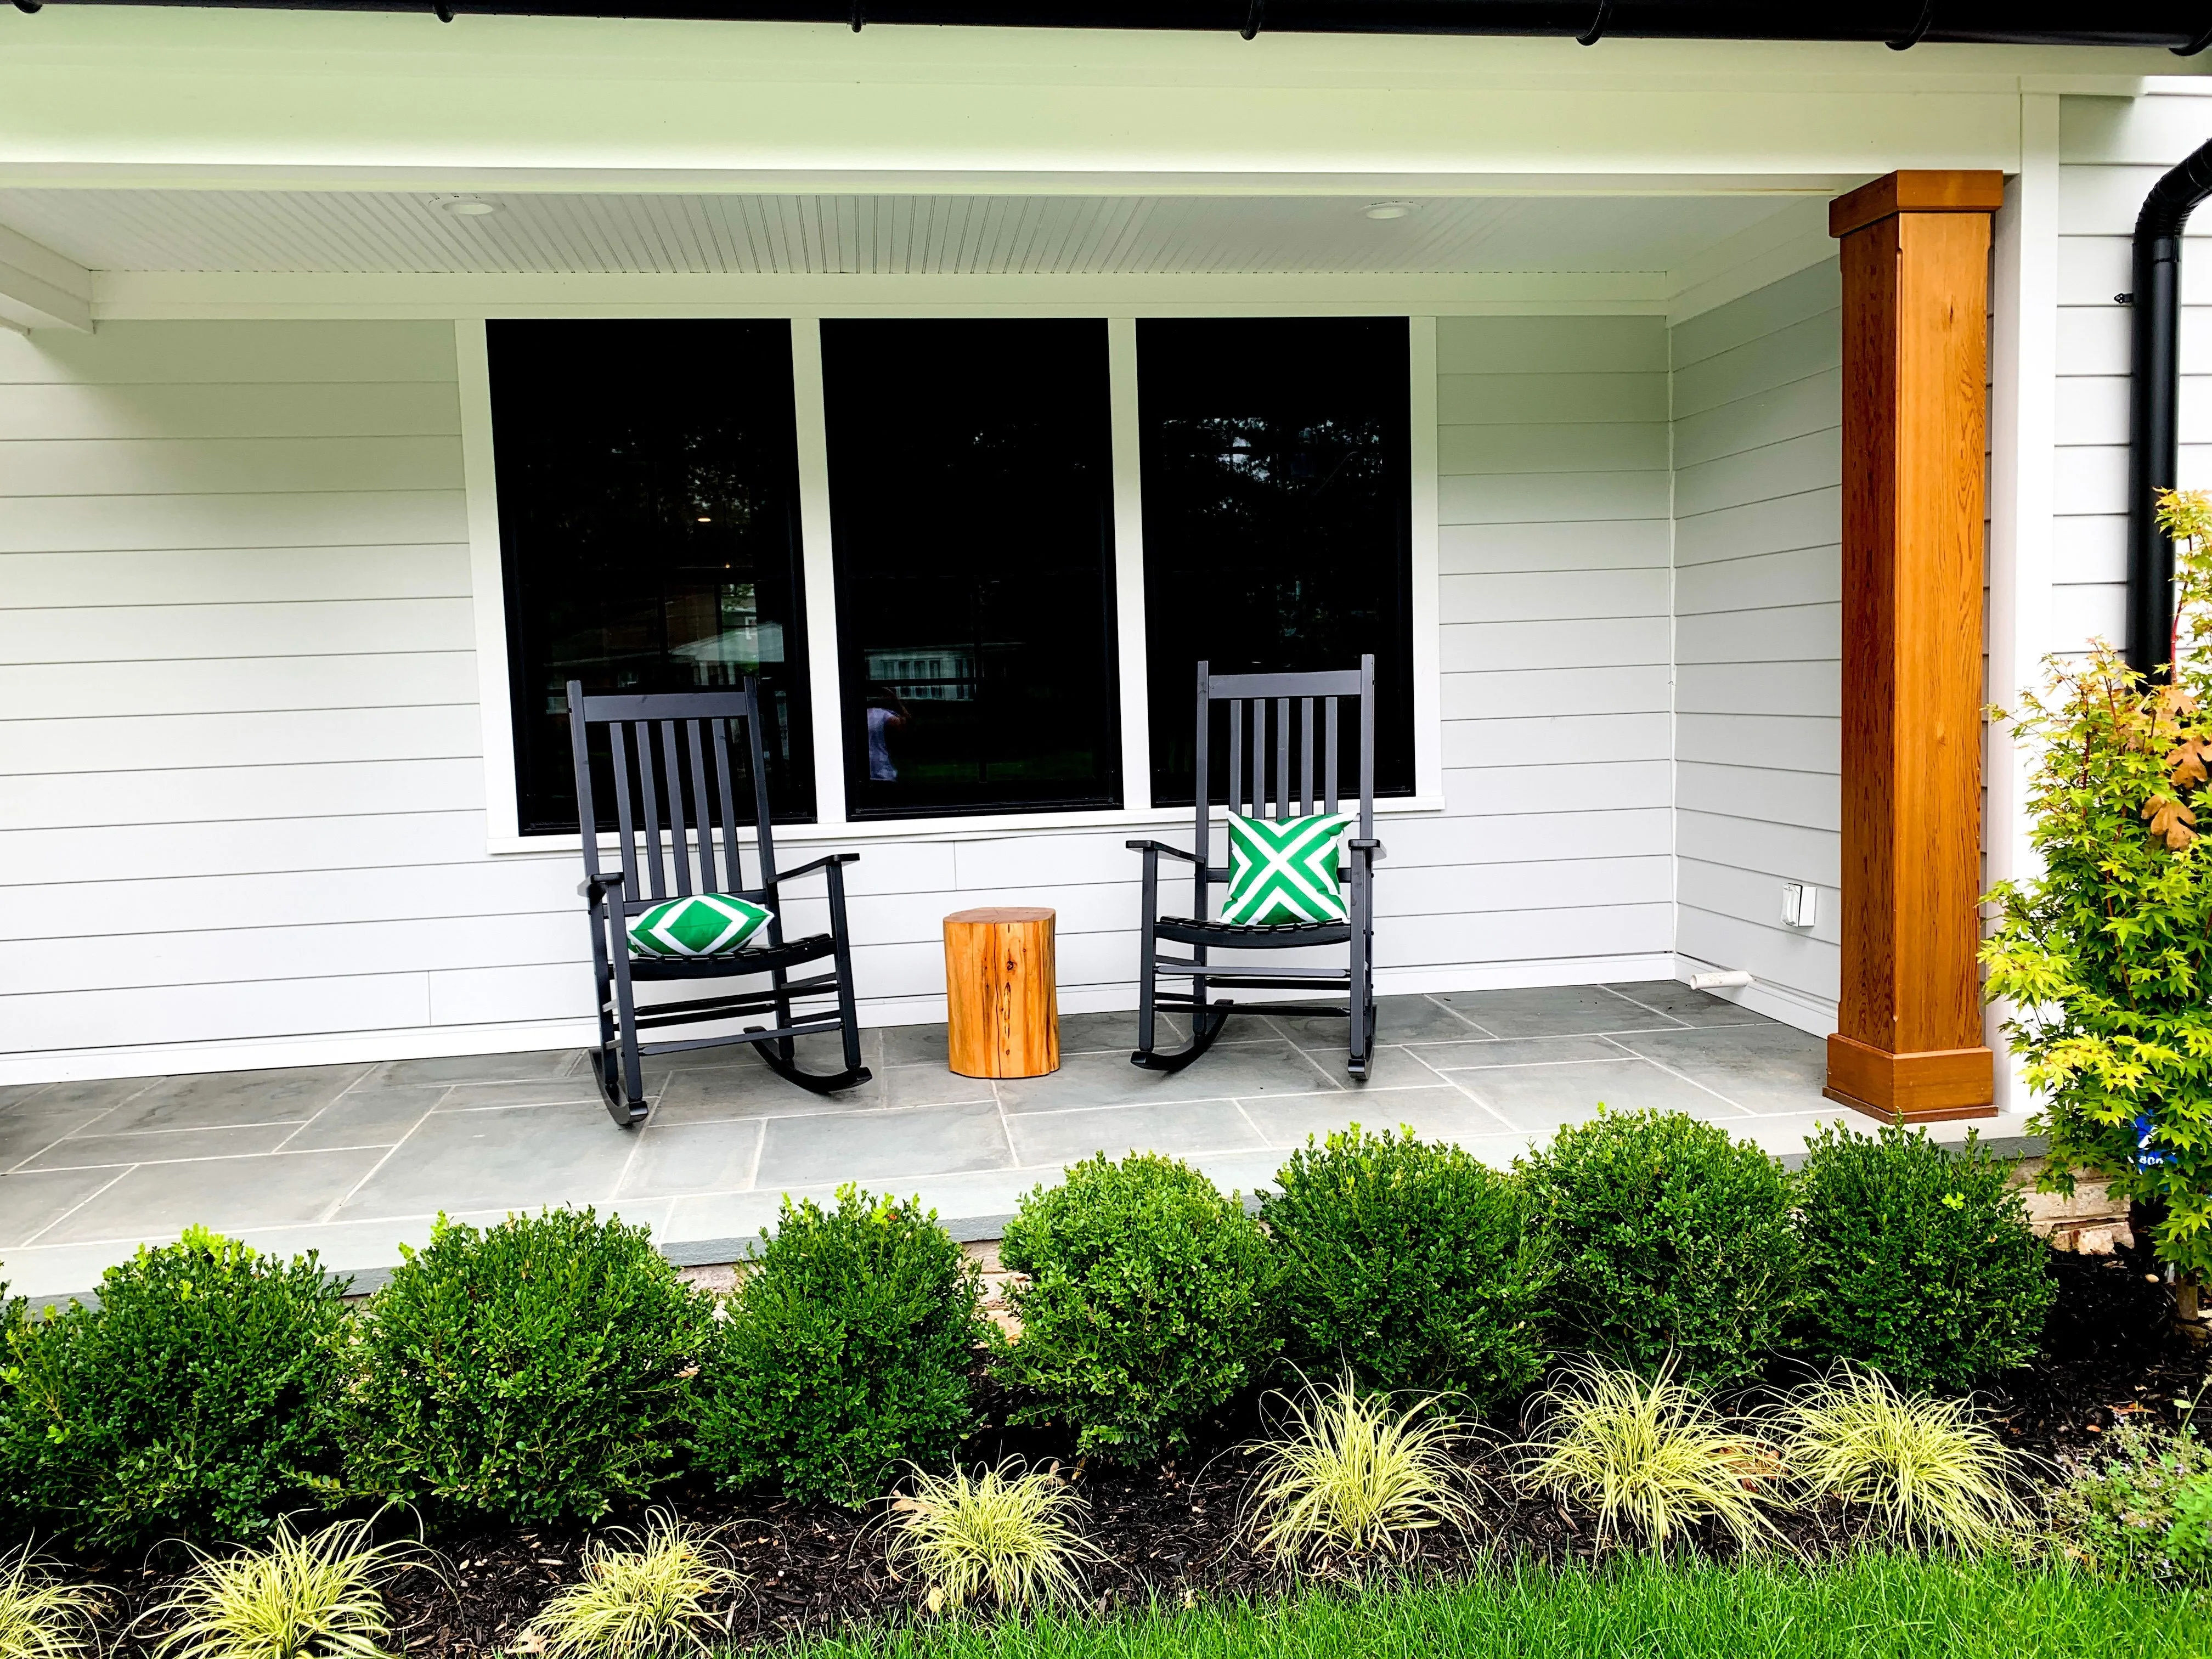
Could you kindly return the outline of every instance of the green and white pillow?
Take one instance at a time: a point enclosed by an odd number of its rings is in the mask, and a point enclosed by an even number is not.
[[[1230,876],[1221,920],[1240,925],[1345,921],[1349,915],[1339,883],[1340,842],[1352,819],[1349,814],[1325,814],[1274,822],[1232,814],[1228,817]]]
[[[639,957],[679,957],[716,956],[736,951],[775,917],[772,911],[743,898],[724,894],[697,894],[669,900],[653,905],[628,921],[631,953]]]

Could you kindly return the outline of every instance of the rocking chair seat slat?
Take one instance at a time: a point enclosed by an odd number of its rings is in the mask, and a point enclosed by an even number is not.
[[[832,953],[836,941],[827,933],[786,942],[783,945],[742,949],[714,956],[666,957],[632,957],[629,976],[635,981],[706,979],[765,973],[817,960]]]
[[[1276,924],[1237,924],[1185,918],[1160,918],[1153,929],[1158,938],[1185,944],[1231,947],[1276,948],[1342,944],[1349,940],[1352,930],[1349,922],[1306,922]]]

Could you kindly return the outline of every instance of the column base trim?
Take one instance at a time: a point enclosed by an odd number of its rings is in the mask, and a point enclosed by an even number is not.
[[[1838,1033],[1827,1039],[1827,1079],[1824,1097],[1885,1121],[1929,1122],[1996,1116],[1993,1054],[1985,1047],[1892,1054]]]

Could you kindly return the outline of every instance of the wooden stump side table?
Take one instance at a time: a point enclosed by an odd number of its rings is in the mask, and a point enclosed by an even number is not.
[[[1054,1072],[1060,1066],[1054,909],[1045,908],[1007,907],[969,909],[946,917],[944,927],[948,1009],[949,1069],[961,1076],[995,1079],[1037,1077]]]

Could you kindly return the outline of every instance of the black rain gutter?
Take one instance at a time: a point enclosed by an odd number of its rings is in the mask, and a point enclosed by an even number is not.
[[[2208,142],[2159,179],[2143,201],[2133,234],[2131,294],[2119,297],[2131,305],[2129,503],[2126,626],[2127,660],[2132,668],[2148,678],[2164,678],[2172,662],[2173,546],[2155,523],[2157,492],[2179,485],[2178,412],[2182,236],[2192,212],[2212,191],[2212,142]]]
[[[1589,46],[1608,38],[1881,42],[1900,51],[1921,43],[2164,47],[2190,56],[2212,43],[2212,9],[2198,0],[2110,0],[2103,5],[2037,3],[2033,0],[1804,0],[1785,6],[1771,0],[768,0],[717,3],[713,0],[182,0],[183,3],[300,10],[417,12],[449,21],[456,14],[844,23],[856,31],[874,24],[1234,32],[1248,39],[1266,33],[1385,33],[1568,37]],[[178,3],[179,0],[52,0],[53,3]],[[19,11],[41,10],[40,0],[14,0]]]

